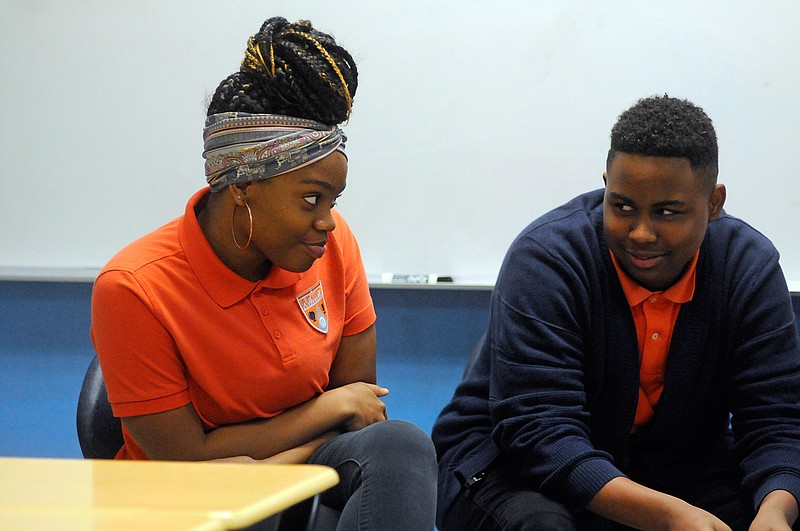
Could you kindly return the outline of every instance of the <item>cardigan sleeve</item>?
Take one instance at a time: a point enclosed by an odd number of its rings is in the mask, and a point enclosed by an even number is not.
[[[609,480],[623,475],[614,464],[610,454],[595,448],[590,439],[590,426],[584,370],[589,338],[587,329],[591,315],[591,298],[599,299],[594,291],[601,282],[597,272],[598,252],[588,243],[595,240],[593,229],[589,223],[560,223],[557,229],[545,228],[536,232],[535,237],[523,234],[509,250],[493,294],[490,347],[493,351],[490,384],[490,409],[494,426],[493,439],[510,461],[519,464],[519,472],[539,490],[577,509],[583,508]]]
[[[750,493],[757,508],[769,492],[780,489],[789,491],[800,503],[800,346],[789,291],[779,264],[779,255],[770,242],[756,233],[741,249],[731,249],[729,271],[734,271],[730,299],[732,321],[731,408],[736,448],[744,473],[743,486]]]

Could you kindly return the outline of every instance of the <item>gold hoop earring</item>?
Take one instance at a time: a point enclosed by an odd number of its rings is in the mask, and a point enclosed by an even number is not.
[[[238,243],[235,232],[235,216],[236,208],[239,206],[235,204],[233,210],[231,226],[233,240],[236,246],[241,250],[246,250],[251,242],[253,230],[253,224],[252,213],[248,203],[245,202],[244,205],[247,209],[249,218],[249,232],[247,241],[243,246]]]

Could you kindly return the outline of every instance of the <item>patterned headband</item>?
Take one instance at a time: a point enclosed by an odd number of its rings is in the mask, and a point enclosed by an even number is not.
[[[267,179],[309,165],[337,150],[344,153],[345,136],[337,126],[329,126],[315,121],[281,115],[228,112],[209,116],[206,120],[203,137],[204,141],[205,175],[213,193],[231,184]]]

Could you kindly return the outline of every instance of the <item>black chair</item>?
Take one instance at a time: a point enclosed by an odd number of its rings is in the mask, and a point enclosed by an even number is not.
[[[123,444],[123,438],[120,420],[113,415],[108,399],[107,392],[97,356],[95,354],[85,374],[78,399],[76,419],[78,437],[83,457],[89,459],[113,459]]]
[[[121,421],[113,415],[98,359],[95,354],[85,374],[78,399],[76,419],[78,437],[83,457],[87,459],[113,459],[123,444]],[[319,504],[319,496],[315,496],[251,527],[248,531],[323,531],[336,528],[339,512]]]

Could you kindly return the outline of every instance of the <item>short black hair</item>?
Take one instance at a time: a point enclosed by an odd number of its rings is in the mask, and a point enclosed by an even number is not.
[[[687,100],[671,97],[666,94],[641,99],[621,114],[611,131],[611,142],[607,160],[607,169],[617,152],[650,156],[687,158],[693,170],[712,184],[716,183],[718,172],[718,147],[716,134],[712,121],[702,108]]]

